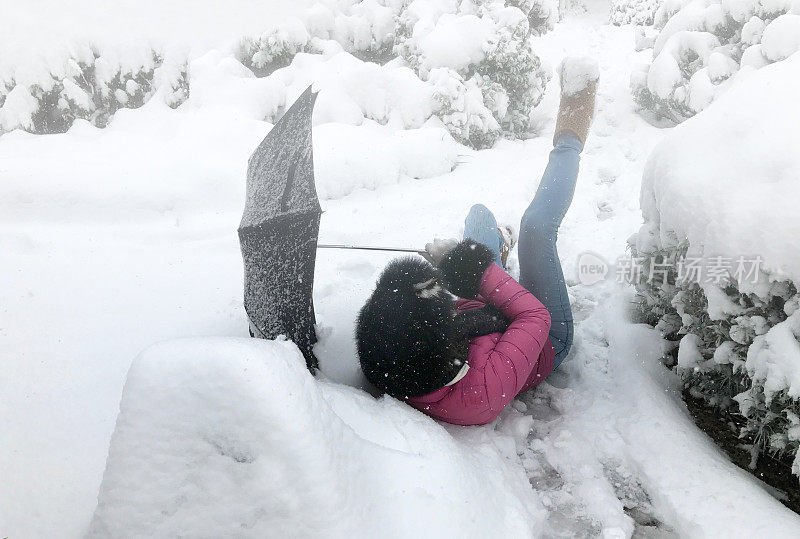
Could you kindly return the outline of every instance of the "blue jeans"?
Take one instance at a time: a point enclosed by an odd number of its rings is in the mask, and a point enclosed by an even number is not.
[[[563,134],[558,138],[534,198],[524,213],[520,223],[518,250],[520,273],[519,282],[542,302],[551,315],[551,327],[549,335],[555,351],[555,369],[569,352],[573,342],[574,324],[565,281],[556,246],[558,229],[572,201],[578,174],[581,142],[572,134]],[[501,265],[500,248],[503,242],[494,215],[484,205],[476,204],[471,209],[465,221],[464,237],[483,243],[494,251],[496,264]]]

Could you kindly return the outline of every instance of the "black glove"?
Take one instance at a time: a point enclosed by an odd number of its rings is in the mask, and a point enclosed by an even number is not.
[[[491,250],[483,244],[470,239],[465,239],[460,242],[442,258],[439,264],[439,269],[442,279],[450,292],[462,298],[473,299],[479,294],[481,279],[485,270],[494,260],[495,256]]]
[[[484,307],[459,311],[454,318],[453,324],[456,332],[459,336],[469,338],[486,335],[497,332],[504,333],[510,324],[504,314],[498,309],[490,304],[484,305]]]

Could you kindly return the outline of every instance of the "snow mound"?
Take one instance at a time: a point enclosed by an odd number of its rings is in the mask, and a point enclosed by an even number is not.
[[[599,78],[599,66],[595,59],[587,57],[568,57],[563,59],[559,67],[561,86],[561,93],[568,95],[572,95],[579,92],[588,86],[592,82],[597,82]]]
[[[644,170],[640,200],[645,223],[631,240],[634,255],[652,270],[636,280],[640,307],[647,318],[670,340],[679,342],[676,371],[692,395],[724,410],[736,405],[747,420],[739,433],[751,446],[753,462],[762,452],[795,457],[792,471],[800,476],[800,332],[796,313],[800,298],[800,252],[796,249],[800,229],[795,202],[800,194],[800,134],[800,110],[796,90],[800,85],[800,52],[785,60],[739,77],[728,91],[701,114],[676,127],[653,151]],[[668,269],[664,277],[658,276],[659,267]]]
[[[669,248],[684,240],[707,256],[762,256],[766,273],[800,283],[800,251],[795,247],[800,230],[795,201],[800,194],[800,133],[800,108],[796,90],[800,85],[800,53],[782,62],[769,66],[744,78],[701,115],[678,126],[654,149],[645,168],[640,199],[645,225],[639,236],[640,243],[654,241],[660,248]],[[756,291],[744,281],[744,291]],[[651,251],[647,246],[639,244],[639,250]]]
[[[419,129],[392,131],[370,120],[358,127],[331,123],[314,128],[316,192],[321,199],[337,199],[347,195],[358,188],[376,189],[383,185],[396,183],[402,178],[428,178],[449,173],[455,168],[460,150],[467,150],[454,141],[445,128],[429,127]]]
[[[93,537],[213,537],[318,536],[461,537],[467,521],[474,536],[531,536],[543,520],[544,510],[531,489],[520,464],[503,456],[495,447],[497,434],[463,438],[397,400],[386,397],[376,400],[359,390],[316,380],[308,372],[298,348],[289,341],[211,338],[170,341],[147,349],[131,364],[89,535]]]
[[[774,62],[783,60],[799,50],[800,50],[800,15],[796,14],[788,13],[778,17],[764,29],[762,37],[762,50],[764,55],[769,61]]]

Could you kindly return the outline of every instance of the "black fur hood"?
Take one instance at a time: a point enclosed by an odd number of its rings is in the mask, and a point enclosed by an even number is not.
[[[443,387],[454,378],[467,360],[468,346],[470,337],[506,330],[508,323],[501,313],[492,306],[457,312],[454,297],[444,286],[447,272],[419,258],[401,258],[391,262],[380,276],[375,290],[358,315],[356,332],[357,346],[362,370],[368,380],[380,390],[401,399],[427,394]],[[468,260],[458,260],[456,265],[461,266],[461,273],[478,276],[478,282],[483,272],[480,268],[465,272],[462,267],[493,256],[471,246]],[[471,292],[477,295],[478,283],[472,283]],[[472,243],[488,251],[486,247]]]

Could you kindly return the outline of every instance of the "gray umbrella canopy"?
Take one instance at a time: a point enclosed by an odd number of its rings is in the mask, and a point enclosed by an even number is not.
[[[311,119],[316,95],[309,86],[272,129],[252,154],[248,163],[246,204],[238,231],[244,264],[244,306],[249,318],[251,336],[270,339],[283,335],[295,342],[305,357],[308,367],[312,372],[318,367],[312,348],[316,340],[312,290],[321,210],[314,183]]]

